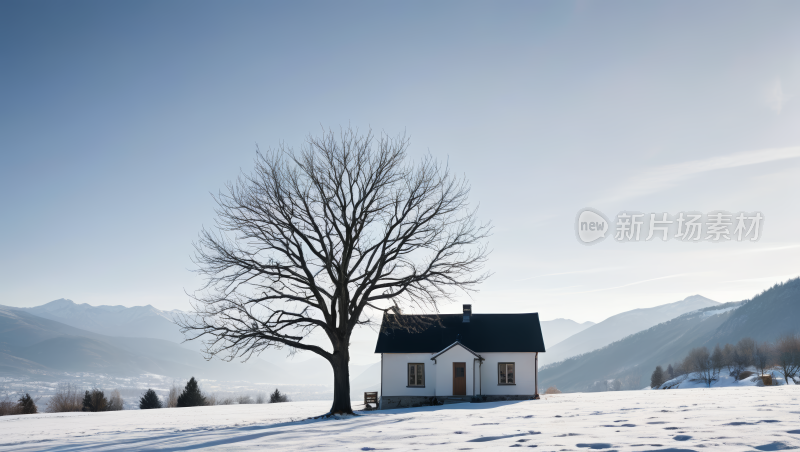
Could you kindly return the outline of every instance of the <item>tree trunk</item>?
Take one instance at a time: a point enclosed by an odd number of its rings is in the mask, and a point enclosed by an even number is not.
[[[345,349],[334,353],[333,358],[330,362],[332,366],[334,375],[334,397],[332,406],[330,412],[332,414],[353,414],[350,401],[349,363],[349,350]]]

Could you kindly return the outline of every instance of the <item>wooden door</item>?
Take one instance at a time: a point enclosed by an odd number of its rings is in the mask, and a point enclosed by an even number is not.
[[[466,363],[453,363],[453,395],[466,395]]]

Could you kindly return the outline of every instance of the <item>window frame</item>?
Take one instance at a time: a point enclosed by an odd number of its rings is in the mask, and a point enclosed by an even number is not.
[[[516,366],[515,362],[498,362],[498,385],[507,386],[511,386],[516,385]],[[508,365],[512,365],[514,370],[513,373],[513,382],[508,384]],[[505,366],[506,380],[505,384],[501,381],[501,370],[502,366]]]
[[[420,363],[416,362],[412,363],[410,361],[407,365],[407,379],[406,377],[407,388],[425,388],[425,378],[426,374],[425,369],[425,363]],[[415,385],[410,384],[411,370],[412,366],[420,366],[415,368],[418,369],[422,368],[422,385],[413,384]],[[415,381],[417,374],[415,369]]]

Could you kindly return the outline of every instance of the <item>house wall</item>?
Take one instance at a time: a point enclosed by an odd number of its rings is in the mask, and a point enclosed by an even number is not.
[[[484,359],[481,369],[481,394],[486,395],[533,395],[535,391],[535,353],[479,353]],[[499,385],[498,364],[501,362],[515,362],[516,381],[516,385]]]
[[[382,385],[382,396],[420,396],[431,397],[435,395],[436,373],[436,367],[430,359],[432,354],[426,353],[390,354],[386,352],[383,356]],[[425,363],[425,387],[408,387],[407,381],[408,377],[407,365],[410,363]]]
[[[466,397],[476,394],[488,395],[491,401],[495,395],[500,401],[507,397],[527,399],[535,393],[535,353],[480,353],[484,360],[482,366],[475,360],[475,356],[460,346],[456,346],[436,358],[436,362],[430,359],[434,354],[427,353],[403,354],[383,353],[381,409],[427,405],[431,397],[437,397],[441,403],[442,398],[452,396],[453,378],[453,362],[466,362]],[[407,387],[407,367],[408,363],[425,363],[425,387]],[[500,385],[498,381],[498,366],[500,362],[515,362],[516,385]]]

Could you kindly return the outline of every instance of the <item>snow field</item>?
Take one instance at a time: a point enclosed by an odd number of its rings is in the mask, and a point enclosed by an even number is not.
[[[328,410],[329,402],[298,402],[262,405],[241,405],[117,412],[44,414],[0,417],[0,451],[67,451],[152,450],[173,451],[196,450],[312,450],[329,451],[352,450],[492,450],[513,447],[534,447],[538,450],[701,451],[767,451],[800,448],[800,385],[774,387],[752,387],[558,394],[543,396],[542,400],[453,405],[368,412],[339,419],[307,420]]]

